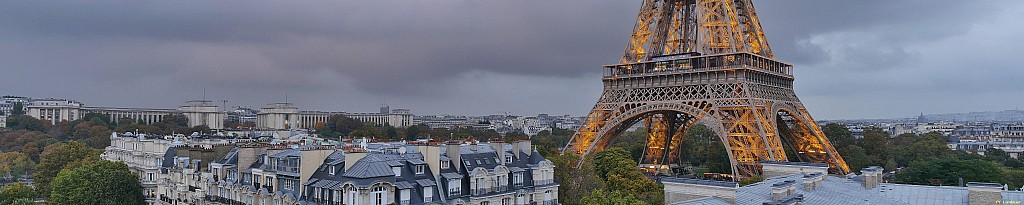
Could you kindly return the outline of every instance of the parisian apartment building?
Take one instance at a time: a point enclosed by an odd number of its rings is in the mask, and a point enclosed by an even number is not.
[[[116,133],[111,136],[111,144],[102,155],[102,159],[124,162],[139,175],[148,204],[299,204],[358,205],[456,204],[475,205],[558,204],[558,182],[554,180],[554,165],[533,149],[529,140],[505,142],[448,141],[376,142],[360,139],[341,142],[300,135],[277,139],[261,138],[240,138],[200,135],[152,136],[129,133]]]

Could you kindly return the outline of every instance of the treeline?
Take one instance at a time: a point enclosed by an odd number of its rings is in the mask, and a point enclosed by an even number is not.
[[[898,183],[929,185],[958,186],[960,182],[983,182],[1008,184],[1012,189],[1018,189],[1024,185],[1024,159],[1011,157],[1002,150],[992,148],[985,150],[985,155],[961,150],[951,150],[946,144],[948,137],[936,132],[927,133],[918,135],[911,133],[892,136],[883,130],[873,127],[863,130],[863,138],[855,138],[845,126],[839,124],[831,123],[823,126],[823,131],[830,140],[852,171],[857,172],[867,166],[883,166],[886,170],[896,172],[891,181]]]
[[[364,137],[372,139],[398,141],[404,140],[409,141],[428,138],[440,140],[457,139],[475,139],[483,141],[492,140],[500,140],[522,138],[530,137],[520,132],[510,132],[503,135],[494,130],[486,129],[463,128],[445,129],[432,129],[428,126],[424,124],[413,125],[405,128],[400,128],[387,125],[379,125],[369,122],[364,122],[341,115],[331,115],[326,122],[317,123],[314,128],[314,132],[321,137],[329,139],[357,138]]]

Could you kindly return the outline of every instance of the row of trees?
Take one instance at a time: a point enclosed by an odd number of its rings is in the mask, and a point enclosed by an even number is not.
[[[961,182],[978,182],[1005,183],[1011,187],[1018,188],[1024,185],[1024,159],[1010,157],[1007,153],[1001,150],[992,148],[985,150],[985,155],[959,150],[951,150],[945,145],[948,137],[936,132],[921,134],[920,135],[911,133],[898,135],[894,137],[879,128],[868,128],[863,131],[863,138],[855,138],[845,126],[838,124],[831,123],[824,126],[823,130],[852,171],[857,171],[867,166],[882,166],[889,171],[897,171],[892,180],[899,183],[927,185],[957,185]]]
[[[331,115],[326,122],[317,123],[314,128],[315,133],[325,138],[364,137],[383,140],[395,140],[393,141],[405,140],[410,141],[418,139],[427,138],[444,140],[447,139],[467,139],[471,138],[485,141],[495,139],[527,138],[526,134],[518,133],[507,133],[503,135],[493,130],[486,129],[484,130],[469,128],[441,129],[432,129],[424,124],[414,125],[404,128],[399,128],[388,125],[379,125],[369,122],[364,122],[342,115]]]

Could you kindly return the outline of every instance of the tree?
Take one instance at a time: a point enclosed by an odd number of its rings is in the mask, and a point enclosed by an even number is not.
[[[857,139],[853,135],[851,131],[844,125],[836,123],[827,123],[822,129],[822,131],[832,144],[835,149],[839,150],[847,146],[854,145],[857,143]]]
[[[344,115],[331,115],[325,123],[324,127],[316,130],[316,133],[325,137],[339,137],[346,136],[350,135],[353,131],[360,129],[364,127],[363,123],[357,120],[351,118]]]
[[[621,205],[642,205],[649,204],[644,201],[639,199],[632,195],[624,194],[618,191],[609,191],[601,189],[594,190],[588,197],[583,197],[580,204]]]
[[[561,183],[558,188],[559,202],[566,204],[592,204],[590,203],[583,203],[585,199],[589,198],[591,194],[591,190],[605,188],[604,183],[601,177],[596,174],[595,168],[593,163],[583,163],[579,169],[575,169],[581,159],[579,155],[568,153],[564,155],[545,155],[547,159],[551,160],[555,166],[554,177]]]
[[[663,204],[664,197],[660,186],[643,175],[636,166],[636,162],[628,157],[628,153],[622,148],[615,147],[598,153],[594,159],[594,163],[599,176],[605,179],[609,191],[614,192],[618,192],[627,195],[634,196],[650,204]]]
[[[870,163],[879,165],[884,164],[890,159],[889,152],[890,154],[890,147],[888,142],[889,134],[879,128],[875,127],[870,127],[865,129],[863,133],[864,137],[863,142],[863,147],[865,151],[870,157]]]
[[[35,193],[32,188],[19,182],[6,187],[5,186],[1,192],[0,190],[0,204],[14,204],[15,201],[19,199],[31,199],[35,197]]]
[[[67,204],[145,204],[145,199],[143,195],[141,186],[138,182],[138,176],[130,170],[128,166],[120,162],[114,162],[103,160],[99,160],[83,164],[75,168],[62,170],[54,180],[51,185],[52,191],[48,202],[56,205]]]
[[[63,169],[69,168],[69,165],[79,163],[82,161],[90,161],[99,159],[99,152],[88,147],[84,143],[78,142],[70,142],[68,143],[51,145],[46,147],[40,158],[40,161],[37,166],[36,171],[32,176],[38,191],[46,196],[49,192],[49,184],[58,174]]]
[[[22,102],[15,102],[12,107],[11,112],[11,114],[12,116],[17,115],[23,115],[25,114],[24,110],[24,106]]]
[[[716,133],[711,130],[704,124],[697,124],[688,129],[683,138],[683,142],[680,147],[681,153],[681,160],[687,162],[693,166],[698,166],[705,165],[708,161],[708,150],[714,147],[724,147],[724,145],[718,137]]]
[[[966,182],[979,182],[1000,183],[1004,182],[1005,176],[1003,171],[998,164],[992,162],[980,160],[962,160],[947,158],[940,158],[923,161],[918,161],[913,163],[906,169],[896,174],[895,181],[901,183],[927,185],[932,184],[933,179],[944,185],[958,184],[960,177]]]
[[[847,164],[851,171],[857,171],[863,168],[871,165],[870,157],[866,153],[864,149],[859,146],[855,145],[850,145],[838,150],[838,151]]]
[[[5,152],[0,154],[0,171],[2,171],[5,176],[10,175],[13,180],[18,180],[23,176],[27,174],[31,174],[32,171],[35,170],[35,163],[31,160],[29,156],[24,153],[20,152]]]
[[[6,127],[13,130],[27,130],[32,131],[47,132],[51,126],[50,122],[34,118],[30,116],[24,115],[12,115],[6,119]]]
[[[112,124],[111,122],[110,115],[98,113],[86,113],[81,120],[95,123],[97,125],[108,127]]]

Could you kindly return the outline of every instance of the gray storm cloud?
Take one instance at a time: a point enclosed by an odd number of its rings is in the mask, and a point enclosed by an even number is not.
[[[0,94],[73,98],[91,105],[169,107],[201,96],[205,88],[209,98],[231,100],[230,105],[259,105],[288,98],[304,109],[369,111],[382,101],[423,114],[549,113],[583,115],[600,94],[599,66],[616,62],[626,43],[640,2],[624,1],[307,1],[303,2],[249,1],[186,1],[164,2],[115,1],[27,1],[4,4],[0,12],[0,69],[4,71]],[[817,118],[895,117],[924,112],[948,112],[1011,109],[1022,103],[1023,72],[1011,53],[1023,45],[1014,39],[1024,31],[1013,19],[1021,19],[1024,4],[1016,1],[754,1],[768,37],[779,59],[797,65],[797,91]]]

